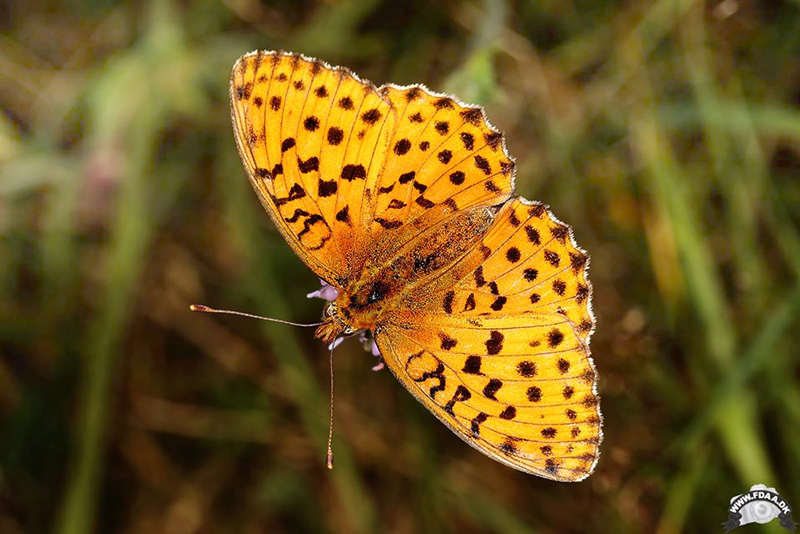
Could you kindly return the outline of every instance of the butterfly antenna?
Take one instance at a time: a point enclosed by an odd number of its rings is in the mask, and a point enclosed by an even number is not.
[[[330,409],[329,418],[329,432],[327,448],[326,462],[328,469],[333,469],[333,461],[332,440],[333,434],[334,412],[334,379],[333,375],[334,371],[333,358],[333,352],[334,348],[332,345],[330,353],[330,400],[329,405]]]
[[[214,309],[203,305],[193,304],[188,308],[194,312],[210,313],[235,315],[264,321],[284,324],[301,327],[316,327],[322,325],[322,322],[306,324],[292,322],[273,318],[265,317],[238,311]]]

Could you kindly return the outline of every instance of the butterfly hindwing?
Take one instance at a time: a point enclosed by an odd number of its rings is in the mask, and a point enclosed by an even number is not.
[[[515,199],[504,206],[478,247],[484,251],[481,259],[465,258],[463,262],[473,262],[457,284],[437,284],[435,277],[415,290],[401,308],[384,316],[375,335],[387,365],[401,382],[428,408],[468,443],[502,462],[522,470],[556,480],[580,480],[591,472],[598,456],[601,419],[596,391],[596,377],[587,342],[593,325],[589,289],[585,274],[586,262],[555,261],[553,253],[565,258],[584,253],[573,244],[568,228],[555,220],[544,206]],[[459,271],[459,265],[443,271]],[[562,240],[561,226],[567,232]],[[538,232],[539,239],[528,238]]]

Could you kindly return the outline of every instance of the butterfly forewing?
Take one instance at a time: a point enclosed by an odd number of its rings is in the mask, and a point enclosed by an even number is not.
[[[241,58],[234,67],[231,82],[231,101],[234,130],[241,156],[251,181],[265,207],[294,250],[317,274],[333,283],[347,278],[359,242],[365,241],[364,234],[368,226],[376,182],[384,164],[388,140],[394,128],[395,112],[372,84],[359,80],[346,69],[332,68],[324,63],[295,54],[275,52],[255,52]]]
[[[445,216],[453,212],[481,206],[497,205],[509,198],[513,190],[513,161],[506,152],[501,134],[488,124],[481,108],[466,106],[446,95],[432,93],[420,86],[400,87],[388,85],[380,89],[397,111],[397,126],[389,143],[389,157],[380,179],[373,230],[393,229],[417,219],[435,206],[445,206],[440,215]]]

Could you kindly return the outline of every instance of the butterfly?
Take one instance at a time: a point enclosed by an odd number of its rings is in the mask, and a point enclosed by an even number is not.
[[[590,475],[597,461],[602,434],[596,373],[588,345],[594,326],[586,253],[576,245],[571,229],[554,217],[545,205],[514,196],[515,162],[506,150],[503,135],[489,123],[483,110],[418,85],[377,87],[346,69],[294,53],[257,50],[238,59],[231,74],[230,99],[236,144],[250,181],[266,211],[293,251],[324,282],[323,293],[330,299],[315,335],[326,343],[360,331],[369,331],[386,366],[409,392],[465,442],[499,462],[525,472],[560,481],[578,481]]]

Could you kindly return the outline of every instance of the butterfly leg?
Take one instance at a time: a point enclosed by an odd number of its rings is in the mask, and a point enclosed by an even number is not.
[[[370,352],[374,356],[381,359],[376,365],[372,367],[372,371],[378,372],[384,368],[384,363],[381,352],[376,343],[373,336],[369,335],[367,331],[363,331],[359,333],[359,340],[366,351]]]

